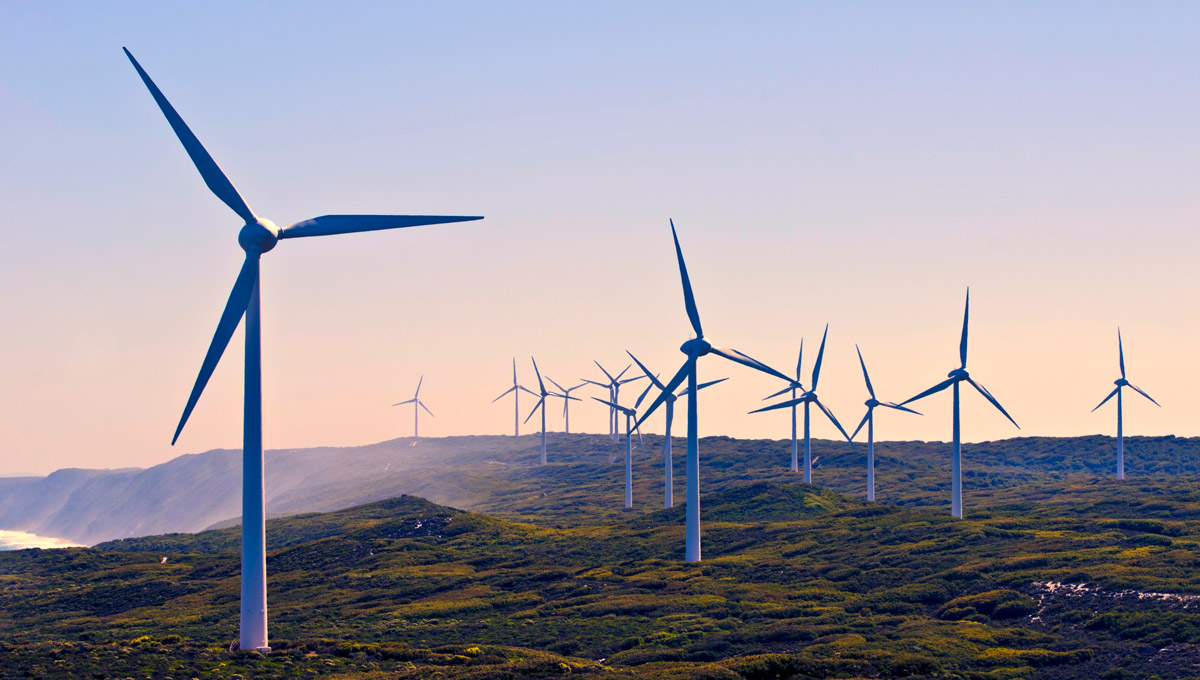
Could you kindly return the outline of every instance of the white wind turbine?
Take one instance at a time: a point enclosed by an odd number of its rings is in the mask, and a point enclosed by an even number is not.
[[[423,402],[419,400],[419,394],[423,380],[423,374],[419,380],[414,396],[412,399],[393,404],[392,407],[412,403],[414,406],[414,439],[419,438],[418,429],[418,420],[419,414],[418,407],[424,409],[431,417],[435,417],[434,415]]]
[[[788,380],[788,386],[783,389],[763,399],[767,400],[779,396],[790,390],[793,402],[791,406],[791,472],[799,472],[798,453],[797,422],[797,407],[800,402],[797,399],[797,389],[802,393],[805,391],[801,381],[803,348],[803,339],[801,339],[796,368],[796,378]]]
[[[259,267],[261,255],[273,249],[282,239],[350,233],[481,219],[473,217],[354,215],[325,215],[282,227],[255,214],[131,53],[123,49],[211,191],[244,221],[237,240],[246,255],[172,440],[175,443],[243,316],[246,320],[244,388],[241,603],[239,644],[241,649],[268,649],[266,585],[264,467],[262,439],[260,298],[259,293]]]
[[[676,232],[672,220],[671,227],[683,289],[686,312],[696,336],[681,345],[680,350],[688,357],[683,365],[637,422],[638,426],[687,379],[690,398],[688,402],[688,440],[686,473],[686,502],[685,559],[690,562],[701,560],[701,544],[699,518],[700,500],[699,488],[697,362],[700,357],[710,354],[714,354],[785,380],[788,377],[734,349],[714,347],[704,336],[695,300]]]
[[[537,376],[540,392],[539,399],[537,403],[525,420],[525,423],[541,408],[541,440],[540,465],[547,465],[546,431],[545,402],[547,397],[552,396],[565,397],[565,395],[549,392],[545,387],[537,367],[536,360],[531,357],[532,362]]]
[[[673,508],[673,473],[671,433],[674,413],[674,405],[678,398],[689,395],[687,387],[676,393],[670,394],[665,398],[665,428],[662,455],[664,466],[664,508]],[[665,391],[665,387],[658,379],[657,375],[652,374],[645,365],[627,350],[627,352],[655,387],[661,391]],[[701,383],[697,388],[698,390],[726,381],[727,377],[717,380]],[[647,392],[643,392],[634,406],[640,406]]]
[[[514,394],[514,437],[519,436],[519,426],[520,422],[519,415],[519,393],[523,391],[535,396],[539,396],[527,388],[518,384],[517,377],[515,358],[513,360],[513,385],[494,399],[492,403],[494,403],[510,393]]]
[[[812,388],[796,398],[749,412],[756,413],[790,407],[794,408],[798,404],[804,404],[804,462],[803,481],[807,483],[811,481],[812,458],[811,453],[811,438],[810,405],[815,404],[843,435],[849,441],[850,437],[829,408],[819,401],[816,391],[823,360],[823,354],[827,337],[828,329],[827,324],[822,340],[812,374]],[[793,457],[793,472],[795,469],[795,461]]]
[[[960,383],[966,382],[973,387],[1019,429],[1015,421],[992,395],[980,384],[970,377],[966,369],[968,341],[969,293],[968,287],[960,346],[960,356],[961,366],[948,374],[948,379],[901,403],[902,406],[939,392],[949,387],[953,386],[953,417],[952,421],[953,437],[952,460],[952,515],[958,518],[962,517],[960,401]]]
[[[641,379],[643,376],[622,380],[622,376],[632,367],[628,366],[615,376],[609,373],[599,362],[594,360],[594,362],[606,376],[608,383],[603,383],[586,379],[581,379],[586,383],[605,388],[609,390],[609,402],[614,403],[619,402],[619,390],[621,385]],[[610,407],[609,419],[610,437],[615,441],[619,441],[619,429],[617,421],[617,409]]]
[[[640,428],[633,422],[637,415],[636,409],[622,406],[616,403],[592,397],[597,401],[610,406],[626,416],[626,439],[625,476],[625,508],[632,508],[632,442],[631,435],[633,430],[638,431],[640,444],[644,455],[644,447],[641,443],[642,438]],[[648,386],[642,397],[650,390]]]
[[[1127,386],[1143,396],[1156,405],[1162,406],[1144,391],[1131,383],[1126,378],[1126,374],[1120,330],[1118,328],[1119,354],[1119,364],[1121,377],[1113,382],[1116,386],[1092,412],[1098,409],[1115,395],[1117,400],[1117,480],[1125,479],[1123,436],[1123,403],[1122,388]]]
[[[564,388],[547,375],[546,379],[550,381],[554,386],[560,390],[559,394],[552,395],[564,398],[563,407],[564,425],[565,433],[569,435],[569,401],[574,400],[578,401],[581,399],[570,396],[570,393],[587,385],[588,383],[584,382],[571,388]]]
[[[920,415],[922,415],[916,411],[892,402],[881,402],[877,399],[860,350],[856,343],[856,349],[870,398],[866,401],[867,411],[862,420],[851,435],[851,441],[865,424],[868,428],[867,459],[867,501],[875,501],[874,446],[874,418],[873,414],[876,407],[881,406]]]

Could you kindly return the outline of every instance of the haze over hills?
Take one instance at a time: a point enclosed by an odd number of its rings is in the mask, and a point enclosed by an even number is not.
[[[537,467],[538,435],[423,438],[415,446],[407,437],[361,447],[272,450],[266,456],[268,512],[273,516],[335,510],[405,494],[416,495],[447,506],[513,518],[578,524],[604,522],[624,514],[620,506],[623,448],[602,435],[549,433],[550,465]],[[0,527],[91,544],[112,539],[201,530],[233,521],[239,516],[240,452],[233,449],[186,455],[147,469],[61,470],[45,477],[0,478]],[[966,511],[999,504],[1061,502],[1052,489],[1065,478],[1102,483],[1112,475],[1114,443],[1111,437],[1019,438],[964,446]],[[938,507],[948,504],[948,445],[940,442],[882,442],[877,444],[879,500],[904,505]],[[790,442],[779,440],[737,440],[715,436],[701,440],[702,492],[722,491],[735,484],[756,481],[793,482],[796,476],[786,470]],[[1169,437],[1128,438],[1128,484],[1200,471],[1200,439]],[[863,496],[864,446],[817,439],[815,483],[855,497]],[[634,512],[652,512],[662,506],[661,436],[649,435],[646,455],[636,454]],[[675,456],[677,497],[683,486],[683,456]]]

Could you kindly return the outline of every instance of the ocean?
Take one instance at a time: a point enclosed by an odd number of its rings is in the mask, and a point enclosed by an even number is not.
[[[65,539],[41,536],[26,532],[11,530],[0,530],[0,551],[17,550],[31,548],[50,548],[81,547],[81,545]]]

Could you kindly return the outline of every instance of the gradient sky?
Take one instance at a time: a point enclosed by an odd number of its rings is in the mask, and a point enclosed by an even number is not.
[[[281,224],[327,213],[482,214],[483,222],[284,242],[263,260],[264,428],[268,448],[365,444],[411,433],[411,410],[389,404],[408,398],[423,372],[422,398],[438,416],[421,424],[425,435],[511,433],[512,403],[489,403],[509,385],[511,357],[531,385],[530,353],[560,383],[599,375],[591,360],[621,368],[626,347],[668,377],[684,359],[677,346],[689,336],[667,220],[676,219],[707,335],[791,373],[804,337],[808,375],[823,325],[831,324],[820,394],[848,428],[858,422],[866,396],[853,347],[860,343],[880,397],[900,401],[939,381],[955,366],[964,290],[972,287],[971,369],[1032,436],[1115,432],[1113,406],[1089,414],[1117,378],[1116,327],[1124,329],[1129,377],[1164,405],[1127,399],[1126,433],[1199,435],[1197,217],[1200,213],[1200,6],[1193,3],[415,3],[53,3],[17,1],[0,4],[0,107],[4,120],[0,238],[0,475],[78,467],[148,466],[184,453],[241,445],[241,331],[236,335],[176,447],[168,443],[243,257],[236,240],[241,221],[209,192],[120,49],[128,45],[256,211]],[[733,377],[703,394],[700,433],[782,438],[789,433],[787,412],[745,415],[778,386],[773,380],[713,356],[701,362],[701,378]],[[949,439],[949,392],[922,402],[923,417],[884,412],[876,425],[880,439]],[[964,439],[974,441],[1020,434],[976,394],[964,399]],[[594,402],[572,409],[573,429],[604,431],[605,410]],[[556,402],[548,424],[562,427]]]

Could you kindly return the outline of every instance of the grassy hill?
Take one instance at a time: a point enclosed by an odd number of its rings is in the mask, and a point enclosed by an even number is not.
[[[958,677],[963,678],[1176,678],[1200,675],[1200,487],[1188,473],[1195,465],[1192,440],[1138,440],[1130,449],[1144,451],[1124,484],[1092,473],[1088,463],[1104,454],[1069,440],[1014,440],[969,446],[965,520],[952,520],[946,511],[945,474],[932,463],[945,456],[944,445],[910,443],[881,447],[879,496],[895,504],[868,504],[861,499],[861,450],[822,442],[816,485],[801,484],[786,469],[787,443],[706,438],[702,443],[704,562],[682,563],[683,508],[661,509],[661,470],[650,457],[638,461],[634,511],[622,510],[620,466],[607,462],[613,446],[593,436],[581,451],[545,468],[511,463],[465,476],[477,502],[500,516],[454,510],[409,495],[333,512],[274,518],[268,524],[272,654],[226,652],[237,631],[238,529],[114,541],[91,548],[0,553],[0,677],[191,678],[513,678],[576,675],[652,678]]]

